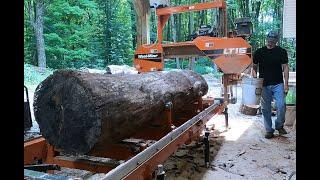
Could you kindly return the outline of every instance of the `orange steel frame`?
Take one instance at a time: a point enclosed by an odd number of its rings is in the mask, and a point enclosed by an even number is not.
[[[225,36],[227,33],[226,25],[227,23],[226,8],[226,4],[224,0],[217,0],[213,2],[211,2],[199,3],[191,5],[172,7],[160,8],[156,10],[156,13],[158,17],[157,34],[157,39],[158,43],[147,45],[142,45],[136,50],[135,54],[159,53],[161,53],[161,63],[157,62],[147,61],[149,62],[142,61],[137,58],[134,59],[134,64],[136,69],[140,72],[146,72],[156,70],[163,70],[164,63],[163,54],[163,46],[162,42],[163,38],[163,29],[165,25],[169,18],[172,14],[188,12],[204,10],[215,8],[220,8],[223,12],[223,21],[224,19],[223,25],[223,29]],[[183,46],[183,43],[175,43],[175,46]]]
[[[162,8],[156,9],[156,14],[158,15],[157,38],[157,42],[153,44],[146,44],[139,46],[135,52],[134,65],[139,72],[160,71],[164,69],[164,58],[183,57],[193,57],[206,56],[212,59],[215,64],[221,69],[224,74],[239,74],[245,70],[252,62],[251,53],[251,47],[242,37],[232,37],[228,38],[227,28],[226,27],[227,23],[226,4],[224,0],[216,0],[216,1],[183,6]],[[168,44],[162,44],[163,36],[163,30],[167,21],[172,14],[196,11],[211,9],[213,8],[217,8],[222,11],[223,21],[221,25],[224,37],[216,37],[202,36],[198,37],[192,41],[172,43]],[[149,58],[142,55],[154,55],[154,58]],[[175,54],[174,51],[180,51],[180,54]],[[241,54],[241,49],[244,50]]]
[[[114,166],[110,166],[85,162],[78,160],[69,160],[58,158],[60,151],[52,146],[42,137],[40,137],[24,142],[24,164],[26,165],[37,164],[40,160],[42,163],[55,164],[64,167],[86,170],[101,173],[106,173],[116,167]],[[221,114],[224,108],[224,104],[222,104],[215,109],[199,123],[191,128],[188,132],[186,132],[179,138],[175,140],[163,149],[155,156],[150,159],[129,175],[126,179],[151,179],[152,175],[158,164],[164,162],[173,152],[177,150],[180,145],[189,143],[199,137],[207,121],[215,114]],[[162,128],[158,128],[157,130],[150,128],[144,128],[144,131],[139,132],[132,137],[137,138],[142,138],[159,140],[169,132],[171,131],[172,124],[177,127],[196,115],[207,107],[213,104],[214,99],[204,99],[200,98],[195,104],[186,105],[184,112],[179,112],[176,114],[184,114],[184,116],[174,117],[174,109],[165,111],[166,117],[165,119],[157,119],[156,121],[163,124]],[[112,144],[109,149],[105,149],[99,152],[91,152],[87,154],[91,156],[109,158],[120,160],[128,160],[139,152],[133,152],[121,144]],[[140,152],[146,148],[147,147],[140,147]],[[53,171],[48,171],[49,173],[53,173]]]
[[[163,29],[170,16],[170,15],[178,13],[190,12],[194,11],[207,10],[207,9],[220,8],[224,10],[224,12],[226,8],[226,4],[224,0],[218,0],[214,2],[199,3],[191,5],[182,6],[174,7],[169,7],[157,9],[156,13],[158,16],[158,24],[157,28],[158,42],[162,43],[162,37],[163,39],[162,33],[163,35]],[[226,13],[224,13],[224,20],[225,20],[224,24],[226,24]],[[225,35],[227,32],[225,28],[225,30]]]

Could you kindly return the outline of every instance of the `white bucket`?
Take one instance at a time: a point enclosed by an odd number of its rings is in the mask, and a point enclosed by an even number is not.
[[[260,99],[262,94],[263,78],[251,78],[246,77],[242,78],[242,104],[247,105],[259,105],[260,103]]]

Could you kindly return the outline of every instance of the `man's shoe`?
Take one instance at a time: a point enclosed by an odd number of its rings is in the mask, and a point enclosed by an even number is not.
[[[267,132],[265,135],[266,140],[267,139],[271,139],[270,138],[274,137],[274,134],[271,132]]]
[[[284,128],[279,128],[281,129],[277,129],[279,133],[279,135],[283,135],[288,133],[287,132]]]

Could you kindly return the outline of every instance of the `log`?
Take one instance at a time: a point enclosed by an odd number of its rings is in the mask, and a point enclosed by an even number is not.
[[[253,116],[257,115],[257,111],[259,107],[260,106],[253,106],[255,105],[251,106],[243,104],[241,104],[239,109],[240,113],[247,115],[249,115]]]
[[[284,124],[286,126],[293,126],[294,123],[296,119],[296,106],[294,105],[286,105],[285,121]]]
[[[296,120],[295,118],[292,128],[293,131],[297,130],[296,129]]]
[[[100,147],[106,144],[118,142],[128,137],[137,131],[142,129],[143,125],[150,123],[153,119],[165,116],[165,103],[172,101],[174,109],[182,109],[185,104],[194,102],[207,93],[208,86],[204,78],[193,71],[187,70],[152,72],[141,74],[103,74],[83,72],[71,70],[58,70],[38,85],[34,95],[34,110],[35,118],[39,125],[40,130],[43,136],[51,145],[68,153],[84,154],[96,147]]]

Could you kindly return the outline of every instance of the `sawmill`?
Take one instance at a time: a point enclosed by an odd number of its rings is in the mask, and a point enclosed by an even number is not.
[[[133,68],[139,73],[135,74],[115,74],[109,73],[103,74],[86,72],[68,69],[57,70],[38,85],[35,91],[33,102],[26,101],[25,116],[25,130],[32,126],[29,103],[33,103],[33,112],[41,134],[24,142],[24,173],[25,179],[71,179],[54,173],[64,167],[105,174],[102,179],[110,180],[127,179],[165,179],[166,172],[163,164],[178,148],[195,140],[203,141],[203,161],[206,168],[210,168],[210,147],[209,141],[210,131],[205,124],[213,117],[223,116],[225,132],[230,130],[228,111],[228,105],[237,103],[237,95],[233,87],[238,85],[247,77],[242,75],[245,71],[250,73],[253,61],[252,48],[248,40],[252,33],[252,23],[250,18],[238,18],[234,23],[235,29],[227,29],[227,5],[225,0],[216,0],[207,2],[177,6],[171,6],[167,1],[152,1],[149,8],[154,8],[157,20],[157,38],[154,43],[138,45],[133,56]],[[187,41],[177,42],[164,42],[163,37],[164,26],[169,26],[168,21],[171,16],[178,14],[203,11],[216,9],[219,15],[219,20],[217,24],[203,25],[197,28]],[[213,97],[207,96],[209,85],[201,75],[191,70],[180,69],[172,70],[165,70],[165,62],[172,61],[176,58],[200,58],[204,58],[215,64],[222,76],[220,81],[221,93]],[[257,97],[261,96],[261,87],[257,87],[253,92],[246,91]],[[24,91],[28,92],[27,86]],[[257,102],[247,104],[258,104]]]

